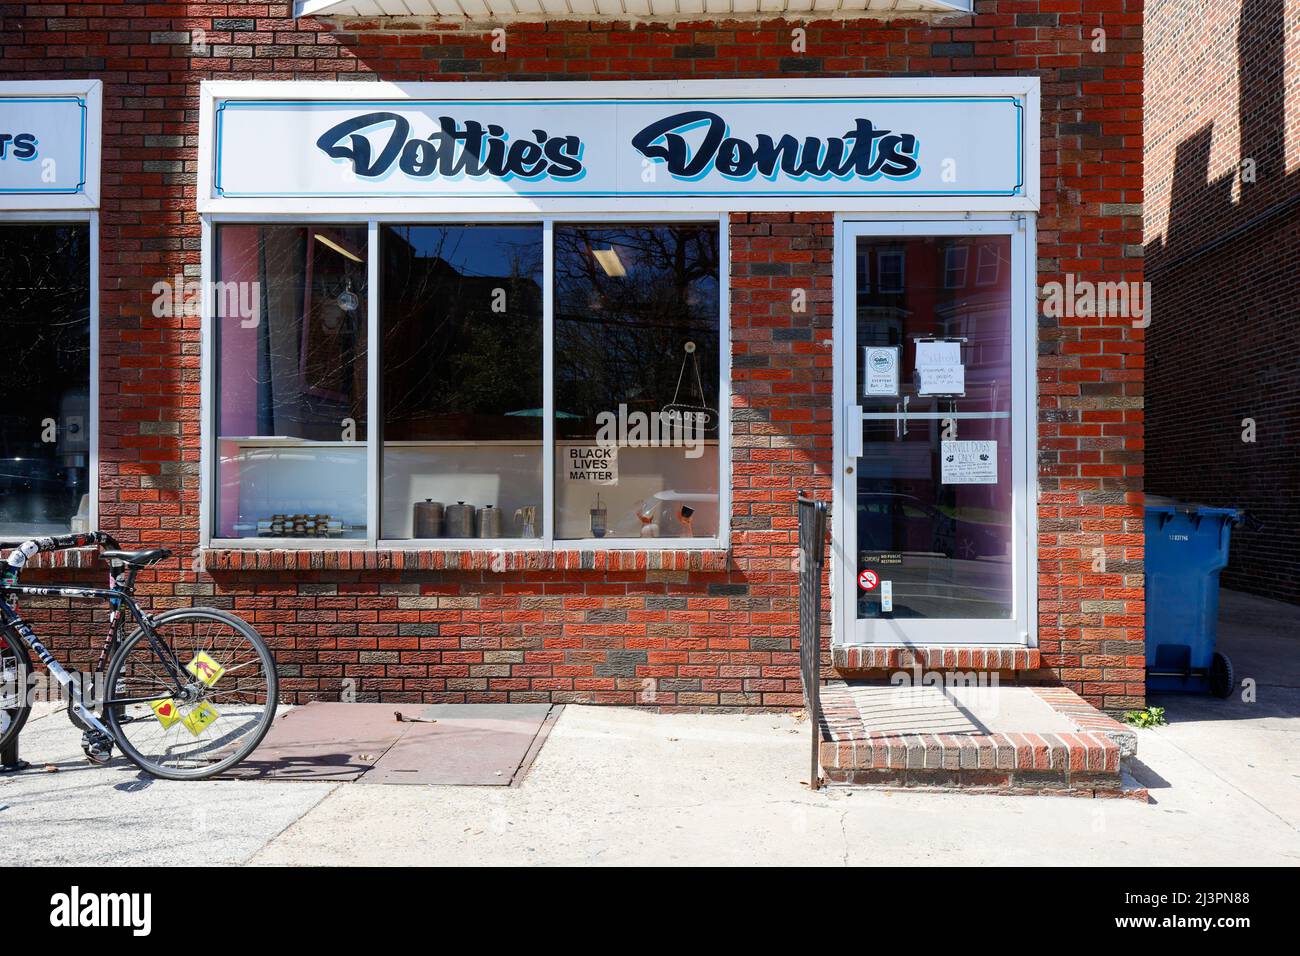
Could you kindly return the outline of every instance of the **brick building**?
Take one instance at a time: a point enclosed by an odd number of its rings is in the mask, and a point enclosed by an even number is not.
[[[1229,3],[1179,3],[1157,0],[1148,4],[1146,151],[1146,260],[1153,310],[1146,370],[1152,386],[1148,430],[1149,492],[1206,504],[1244,508],[1256,521],[1234,530],[1229,563],[1220,576],[1223,585],[1293,602],[1300,601],[1300,510],[1295,501],[1300,482],[1300,336],[1296,261],[1300,254],[1300,124],[1293,71],[1300,62],[1300,4],[1292,0],[1241,0]]]
[[[10,322],[21,325],[25,400],[5,413],[5,459],[40,461],[6,479],[3,538],[98,525],[126,543],[176,545],[179,557],[141,580],[153,608],[203,602],[236,609],[272,642],[288,699],[574,701],[690,708],[782,707],[799,704],[794,498],[800,489],[834,502],[824,674],[882,674],[913,659],[1069,688],[1111,710],[1143,700],[1142,482],[1143,330],[1128,316],[1039,308],[1040,292],[1142,280],[1142,0],[1005,0],[885,2],[833,19],[667,14],[662,22],[534,17],[534,22],[354,14],[382,4],[312,3],[0,4],[0,108],[8,125],[49,123],[43,148],[68,155],[57,171],[9,162],[0,225]],[[53,598],[23,606],[58,652],[85,661],[87,609]],[[70,551],[31,575],[52,582],[97,581],[93,555]]]

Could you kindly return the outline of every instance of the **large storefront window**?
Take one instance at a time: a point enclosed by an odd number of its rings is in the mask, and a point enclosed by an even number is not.
[[[12,223],[0,223],[0,327],[6,351],[0,418],[0,539],[6,540],[88,529],[91,515],[90,459],[91,415],[90,229],[88,223]]]
[[[635,541],[716,539],[720,534],[719,402],[722,349],[718,223],[568,223],[524,222],[325,225],[217,224],[211,309],[215,360],[216,468],[213,539],[353,539],[462,543],[467,539]],[[376,348],[367,350],[368,307],[376,309]],[[376,290],[366,284],[369,255],[378,258]]]
[[[714,226],[629,224],[616,226],[562,225],[555,229],[555,387],[557,536],[562,537],[713,536],[718,530],[717,459],[719,311],[718,231]]]
[[[217,481],[214,528],[217,536],[228,538],[365,538],[367,534],[366,426],[367,230],[364,226],[284,226],[231,224],[217,230],[217,276],[211,306],[216,351]]]
[[[390,539],[453,537],[538,537],[540,530],[543,455],[542,304],[542,226],[533,224],[461,226],[388,226],[381,233],[383,276],[381,292],[383,413],[382,537]]]

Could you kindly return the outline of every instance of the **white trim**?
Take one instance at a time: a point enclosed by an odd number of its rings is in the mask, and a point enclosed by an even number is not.
[[[1037,340],[1033,216],[976,218],[938,217],[922,219],[912,216],[865,219],[849,216],[836,216],[834,339],[835,343],[832,541],[832,639],[835,644],[864,643],[859,632],[869,632],[864,642],[944,645],[989,644],[1037,646],[1037,473],[1036,466],[1037,416],[1036,392]],[[856,551],[847,546],[856,533],[854,499],[857,463],[849,461],[847,445],[850,423],[858,428],[863,417],[888,417],[861,414],[855,392],[856,347],[851,293],[856,274],[854,267],[855,239],[862,235],[961,235],[978,233],[1010,235],[1013,267],[1012,323],[1013,453],[1015,468],[1012,479],[1013,617],[1009,620],[942,619],[930,621],[908,619],[875,622],[884,633],[875,638],[869,637],[872,621],[861,627],[854,611]],[[846,472],[851,463],[856,473]]]
[[[100,452],[100,332],[99,269],[100,244],[98,211],[69,210],[65,211],[0,211],[0,223],[27,223],[35,225],[67,223],[87,223],[90,241],[89,268],[89,363],[88,396],[89,412],[87,426],[90,430],[86,492],[90,497],[89,522],[91,531],[98,529],[100,510],[99,456]],[[21,541],[23,537],[10,535],[0,538],[0,542]]]
[[[201,254],[200,277],[201,286],[200,349],[200,501],[199,527],[200,548],[211,539],[213,497],[216,475],[216,458],[214,442],[215,425],[214,385],[216,372],[215,323],[212,318],[212,277],[215,265],[215,239],[212,220],[205,216],[201,218]]]
[[[366,543],[368,547],[375,547],[381,534],[383,481],[380,451],[383,439],[383,428],[380,416],[380,369],[377,357],[382,336],[380,309],[380,224],[372,220],[367,227],[367,338],[366,345],[367,371],[366,471],[367,475],[366,502],[367,522]]]
[[[221,549],[382,550],[725,550],[730,544],[731,499],[730,356],[729,219],[726,213],[703,216],[680,212],[661,212],[654,215],[607,211],[597,216],[573,213],[542,216],[499,213],[471,216],[442,213],[380,216],[362,214],[332,215],[221,213],[201,215],[202,298],[201,353],[200,547]],[[666,223],[677,222],[717,223],[719,248],[719,371],[718,498],[719,532],[717,536],[686,538],[557,538],[554,533],[556,515],[555,492],[553,290],[553,225],[567,222],[602,224],[624,222]],[[387,539],[382,536],[382,478],[379,347],[381,328],[379,309],[380,282],[379,231],[383,225],[513,223],[541,224],[543,235],[543,504],[539,539]],[[363,538],[216,538],[212,534],[216,487],[216,344],[210,292],[215,275],[215,226],[239,223],[310,225],[316,223],[368,225],[367,460],[367,535]]]
[[[543,375],[542,500],[540,533],[543,547],[550,548],[554,546],[556,522],[555,492],[556,488],[555,473],[556,462],[554,409],[554,254],[553,241],[554,219],[543,220],[543,285],[542,320],[543,352],[542,361]]]
[[[487,18],[492,24],[501,23],[572,21],[625,21],[632,14],[627,5],[617,0],[592,0],[571,4],[558,0],[541,0],[534,9],[520,11],[516,4],[507,0],[465,0],[449,3],[444,0],[401,0],[400,7],[391,0],[294,0],[294,17],[381,17],[403,15],[444,18],[452,22],[472,21]],[[914,0],[914,4],[899,10],[897,0],[861,0],[847,7],[842,4],[814,9],[811,5],[790,0],[764,0],[762,5],[744,3],[740,0],[724,0],[721,4],[668,0],[664,4],[645,5],[645,9],[655,11],[645,18],[648,22],[666,22],[688,19],[693,22],[704,15],[714,19],[755,21],[778,17],[791,20],[872,18],[890,14],[909,17],[950,13],[970,13],[973,0]]]
[[[1039,78],[1030,76],[999,77],[772,79],[585,82],[449,82],[201,81],[200,89],[198,180],[197,209],[203,213],[295,212],[302,215],[368,214],[406,216],[418,211],[465,216],[492,213],[601,215],[615,203],[621,212],[659,215],[667,211],[710,216],[722,211],[774,211],[895,212],[902,208],[918,212],[1033,211],[1039,209]],[[1015,96],[1023,102],[1021,135],[1024,194],[1017,196],[819,196],[816,189],[801,197],[715,197],[693,198],[630,196],[612,198],[520,197],[329,197],[219,198],[214,195],[215,112],[218,101],[258,100],[491,99],[667,99],[732,98],[743,100],[775,95],[786,99],[844,96],[905,96],[921,98],[975,95]]]
[[[86,107],[86,126],[84,144],[84,186],[79,193],[59,195],[22,194],[0,194],[0,210],[35,210],[64,211],[97,209],[100,203],[101,155],[102,135],[102,81],[97,79],[69,79],[52,81],[0,81],[0,98],[29,95],[34,97],[77,96],[84,99]]]

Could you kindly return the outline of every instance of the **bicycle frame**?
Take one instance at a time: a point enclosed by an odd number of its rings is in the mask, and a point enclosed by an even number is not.
[[[56,587],[16,584],[0,582],[0,626],[15,633],[45,666],[50,674],[68,693],[70,706],[78,717],[94,730],[111,737],[111,732],[90,710],[79,682],[54,657],[6,597],[10,595],[29,596],[56,596],[79,600],[101,600],[109,602],[112,609],[107,637],[101,650],[96,672],[103,672],[109,655],[120,640],[125,616],[121,613],[123,605],[144,634],[175,685],[176,694],[183,694],[187,681],[183,668],[170,649],[159,639],[149,616],[142,611],[130,594],[137,568],[128,568],[126,584],[120,584],[112,577],[113,588]],[[133,703],[147,703],[156,698],[109,698],[107,687],[103,707]]]

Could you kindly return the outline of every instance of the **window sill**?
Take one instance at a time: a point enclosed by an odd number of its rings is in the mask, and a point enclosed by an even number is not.
[[[253,547],[228,548],[222,547],[203,548],[201,555],[203,566],[208,572],[231,571],[354,571],[387,570],[428,571],[480,571],[500,573],[523,571],[582,570],[609,571],[728,571],[730,551],[718,547],[698,546],[675,549],[546,548],[458,549],[421,550],[417,549],[314,548],[304,549]]]
[[[98,547],[83,547],[66,549],[32,555],[21,570],[25,573],[34,570],[50,568],[90,569],[101,569],[107,572],[109,566],[100,560]],[[0,564],[4,563],[10,552],[22,541],[14,544],[0,544]]]

